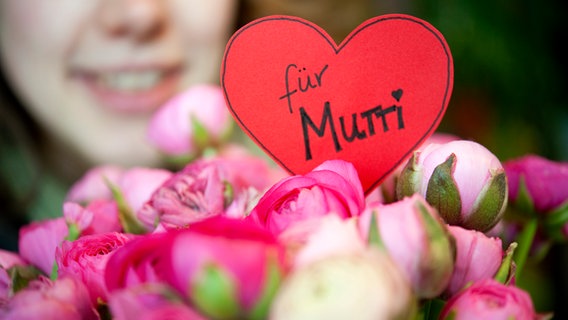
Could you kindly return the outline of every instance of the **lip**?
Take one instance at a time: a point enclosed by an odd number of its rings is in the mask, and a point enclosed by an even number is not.
[[[89,69],[85,69],[75,68],[70,72],[71,78],[76,80],[87,89],[89,93],[101,106],[114,111],[124,113],[144,113],[153,111],[163,104],[170,98],[178,92],[182,70],[182,66],[164,67],[157,67],[149,66],[129,66],[113,68]],[[111,86],[100,80],[106,77],[119,76],[122,74],[129,74],[130,78],[149,73],[157,73],[160,75],[158,80],[150,86],[144,86],[140,88],[120,88]]]

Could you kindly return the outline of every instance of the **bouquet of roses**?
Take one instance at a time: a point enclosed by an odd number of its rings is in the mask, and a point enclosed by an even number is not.
[[[365,197],[355,166],[342,160],[328,160],[305,175],[290,175],[239,146],[224,143],[231,122],[219,87],[196,86],[164,106],[150,125],[149,139],[183,166],[177,171],[155,168],[104,166],[93,168],[70,189],[60,218],[34,222],[20,229],[19,253],[0,251],[0,316],[4,319],[438,319],[543,319],[552,315],[536,312],[529,293],[515,285],[530,252],[535,251],[537,233],[544,242],[564,241],[568,235],[568,165],[532,155],[502,163],[490,151],[478,143],[435,133],[377,189]]]

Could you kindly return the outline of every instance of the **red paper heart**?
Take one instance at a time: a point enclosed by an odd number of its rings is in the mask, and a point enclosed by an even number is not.
[[[227,44],[221,71],[221,82],[228,106],[240,127],[280,165],[292,174],[305,174],[327,159],[341,159],[351,162],[357,169],[365,191],[369,192],[375,187],[435,131],[445,112],[453,86],[453,62],[448,46],[440,32],[423,20],[408,15],[385,15],[368,20],[355,29],[339,46],[320,27],[300,18],[285,16],[272,16],[253,21],[236,32]]]

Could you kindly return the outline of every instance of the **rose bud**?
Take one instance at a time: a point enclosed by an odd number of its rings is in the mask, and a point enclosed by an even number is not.
[[[436,211],[420,195],[416,194],[397,202],[385,205],[379,204],[369,204],[361,216],[360,221],[361,231],[367,239],[370,234],[371,222],[376,221],[380,240],[397,265],[402,271],[407,280],[411,283],[415,293],[420,298],[433,298],[439,296],[448,284],[454,268],[455,250],[455,244],[445,224]]]
[[[371,193],[371,195],[374,193],[381,193],[377,198],[383,199],[382,203],[391,203],[397,201],[396,191],[396,187],[400,174],[404,168],[407,161],[404,161],[384,180],[377,190]],[[459,140],[459,137],[451,134],[445,133],[440,133],[436,132],[429,137],[416,151],[420,151],[430,144],[440,144],[448,142],[453,141]]]
[[[55,253],[59,276],[71,275],[76,277],[82,281],[87,287],[93,304],[96,305],[99,300],[106,301],[108,293],[105,283],[104,275],[106,264],[114,251],[133,239],[134,235],[113,232],[109,233],[84,236],[74,241],[64,241],[57,249]]]
[[[397,186],[397,197],[409,196],[415,193],[421,194],[432,206],[438,210],[442,218],[450,225],[458,225],[468,229],[474,229],[484,232],[492,228],[501,218],[507,203],[508,192],[505,172],[498,158],[482,145],[472,141],[460,140],[441,144],[430,144],[420,151],[415,152],[401,173]]]
[[[527,292],[517,287],[509,285],[505,285],[492,279],[486,279],[475,283],[461,291],[450,299],[445,305],[441,312],[439,319],[451,319],[455,320],[468,319],[537,319],[539,318],[535,311],[531,298]]]
[[[365,200],[361,183],[354,167],[351,163],[340,160],[328,160],[305,175],[297,175],[286,178],[272,186],[262,197],[251,213],[250,217],[277,235],[288,227],[296,222],[333,213],[343,218],[347,218],[359,215],[365,206]]]
[[[274,320],[285,319],[353,319],[363,320],[368,319],[414,319],[416,315],[416,299],[413,294],[411,287],[401,272],[385,252],[374,248],[370,248],[364,252],[335,255],[329,256],[304,265],[292,271],[285,279],[275,298],[270,310],[270,319]]]
[[[163,248],[158,249],[165,251],[166,264],[170,269],[168,283],[178,290],[179,294],[187,298],[198,311],[209,318],[232,319],[242,318],[251,319],[264,319],[274,295],[285,272],[285,250],[269,232],[248,220],[238,220],[217,216],[193,224],[187,229],[170,231],[171,242]]]
[[[232,119],[227,108],[222,91],[219,86],[202,84],[193,86],[169,100],[155,113],[149,123],[147,134],[149,141],[155,146],[166,154],[172,156],[194,156],[200,153],[205,147],[217,144],[226,138],[232,127]]]
[[[109,200],[112,199],[112,192],[108,185],[108,182],[116,183],[125,170],[119,166],[111,165],[104,165],[91,168],[78,180],[72,185],[66,196],[66,201],[74,202],[85,205],[96,199],[105,199]]]
[[[449,284],[446,290],[446,295],[451,296],[455,294],[464,287],[470,283],[493,278],[502,263],[503,254],[504,255],[501,238],[489,237],[479,231],[473,230],[469,230],[456,226],[449,226],[449,230],[456,240],[456,261],[454,270]]]
[[[55,261],[55,252],[57,247],[65,238],[68,234],[68,227],[64,217],[33,222],[19,229],[19,240],[18,244],[20,256],[26,261],[39,269],[46,275],[51,275]]]
[[[7,320],[43,319],[48,320],[93,320],[100,319],[99,315],[91,303],[89,297],[87,290],[84,284],[78,280],[72,277],[61,277],[54,282],[42,276],[39,280],[32,281],[28,286],[20,291],[10,300],[4,305],[0,306],[0,318]]]

